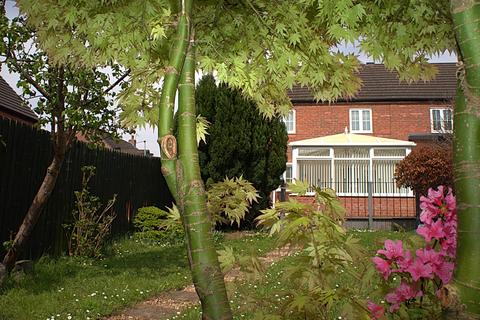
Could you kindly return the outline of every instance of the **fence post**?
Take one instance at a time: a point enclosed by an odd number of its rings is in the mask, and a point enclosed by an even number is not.
[[[368,227],[370,231],[373,227],[373,199],[372,182],[370,181],[367,182],[368,201]]]
[[[286,185],[284,181],[282,180],[281,186],[280,189],[280,202],[285,202],[286,200]]]

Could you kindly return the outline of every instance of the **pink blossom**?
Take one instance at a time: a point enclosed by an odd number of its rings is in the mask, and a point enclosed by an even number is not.
[[[425,238],[426,242],[430,242],[432,238],[440,239],[446,236],[443,230],[443,223],[441,219],[439,219],[431,225],[429,226],[421,226],[417,228],[417,233]]]
[[[410,284],[404,281],[402,281],[400,285],[396,290],[397,293],[402,299],[404,301],[414,298],[419,297],[423,295],[423,293],[421,290],[417,290],[414,284]]]
[[[389,260],[395,259],[403,256],[403,245],[401,240],[395,241],[390,240],[386,240],[384,245],[386,250],[379,250],[378,249],[377,254],[382,254]]]
[[[371,318],[377,320],[382,319],[385,315],[385,308],[370,301],[368,301],[367,306],[367,307],[371,313]]]
[[[410,266],[413,262],[413,258],[410,251],[406,250],[405,249],[403,257],[399,259],[396,261],[399,268],[398,272],[406,272],[406,271]]]
[[[388,278],[391,273],[390,264],[389,262],[379,257],[375,257],[371,260],[373,261],[375,265],[377,270],[382,274],[385,280]]]
[[[395,292],[390,292],[392,293],[388,293],[385,297],[386,301],[391,304],[390,309],[389,307],[389,312],[392,313],[396,312],[400,308],[400,304],[402,301],[400,296]]]
[[[417,281],[421,278],[433,278],[433,276],[432,272],[433,272],[432,268],[429,264],[425,264],[420,260],[422,259],[416,259],[408,268],[406,271],[411,274],[413,281]]]
[[[437,275],[442,281],[444,285],[449,283],[452,277],[454,268],[454,263],[446,261],[441,264],[434,270]]]
[[[422,296],[423,292],[416,289],[415,286],[404,281],[402,281],[399,287],[393,292],[387,294],[385,298],[387,302],[391,304],[389,311],[392,312],[396,312],[399,308],[401,303],[408,300]]]
[[[431,212],[433,211],[423,209],[423,210],[420,215],[420,221],[425,224],[428,225],[432,224],[433,223],[433,219],[437,216],[438,212]]]
[[[421,261],[426,264],[430,264],[432,267],[437,266],[443,263],[443,258],[441,254],[435,250],[430,248],[426,248],[424,249],[419,249],[416,251],[416,255],[420,261]]]
[[[449,188],[448,191],[447,195],[445,197],[446,210],[448,217],[447,215],[447,219],[452,216],[455,216],[456,218],[456,200],[451,188]]]
[[[441,280],[441,284],[445,285],[451,281],[455,265],[453,261],[455,257],[457,244],[457,218],[455,198],[450,187],[447,191],[444,186],[439,186],[437,190],[429,189],[427,197],[421,197],[421,203],[422,213],[419,219],[425,224],[417,228],[417,233],[423,237],[427,243],[426,247],[416,250],[415,255],[404,249],[401,241],[385,240],[384,249],[378,250],[376,254],[383,255],[386,259],[374,256],[373,261],[377,269],[387,281],[392,272],[398,272],[401,279],[399,287],[385,296],[385,300],[391,305],[388,311],[392,313],[399,310],[401,303],[424,295],[422,291],[418,290],[419,280],[427,284],[425,288],[433,288],[428,285],[428,280],[437,277]],[[369,309],[374,320],[384,316],[384,308],[369,302]],[[442,289],[437,290],[437,297]],[[406,307],[410,307],[407,302]],[[394,270],[395,266],[399,268]]]

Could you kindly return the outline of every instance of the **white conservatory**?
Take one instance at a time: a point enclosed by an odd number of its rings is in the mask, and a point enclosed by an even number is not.
[[[286,180],[297,180],[306,181],[311,185],[323,188],[327,187],[335,189],[339,196],[366,196],[370,192],[376,197],[383,197],[412,196],[411,190],[397,188],[394,179],[395,165],[410,153],[415,144],[414,142],[350,133],[343,133],[334,135],[296,141],[289,143],[292,149],[292,161],[288,168]]]

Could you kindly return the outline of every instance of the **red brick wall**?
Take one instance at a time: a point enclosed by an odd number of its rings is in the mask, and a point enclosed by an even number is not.
[[[415,203],[415,197],[373,197],[373,210],[375,218],[400,218],[415,217],[416,208]],[[340,197],[341,200],[347,212],[347,218],[364,218],[368,217],[368,197]],[[294,196],[289,196],[292,198],[302,203],[311,204],[315,201],[313,197],[304,196],[300,197]]]
[[[294,106],[296,113],[296,133],[289,135],[289,142],[330,135],[341,133],[345,132],[345,127],[350,127],[349,118],[349,110],[353,108],[367,108],[372,110],[372,126],[373,132],[369,135],[402,140],[408,140],[408,135],[412,133],[431,133],[430,120],[430,109],[437,107],[445,107],[449,104],[415,103],[399,103],[383,104],[361,103],[352,103],[350,104],[320,105],[308,104],[298,104]],[[291,150],[289,147],[288,154],[288,161],[291,162]]]

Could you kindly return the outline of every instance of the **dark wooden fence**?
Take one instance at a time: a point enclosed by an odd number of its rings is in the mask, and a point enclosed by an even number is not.
[[[74,191],[80,189],[82,176],[81,167],[88,166],[96,166],[96,174],[91,180],[89,185],[92,194],[96,195],[105,203],[117,193],[117,199],[114,209],[117,215],[112,227],[112,235],[118,235],[131,231],[133,215],[139,207],[150,205],[161,207],[170,206],[172,199],[161,173],[159,159],[131,155],[104,149],[95,149],[83,143],[75,143],[67,155],[53,193],[36,226],[28,247],[25,257],[34,258],[46,253],[56,255],[66,251],[66,234],[62,225],[71,221],[74,204]],[[0,258],[5,252],[2,244],[13,237],[42,181],[53,154],[49,133],[0,118]]]

